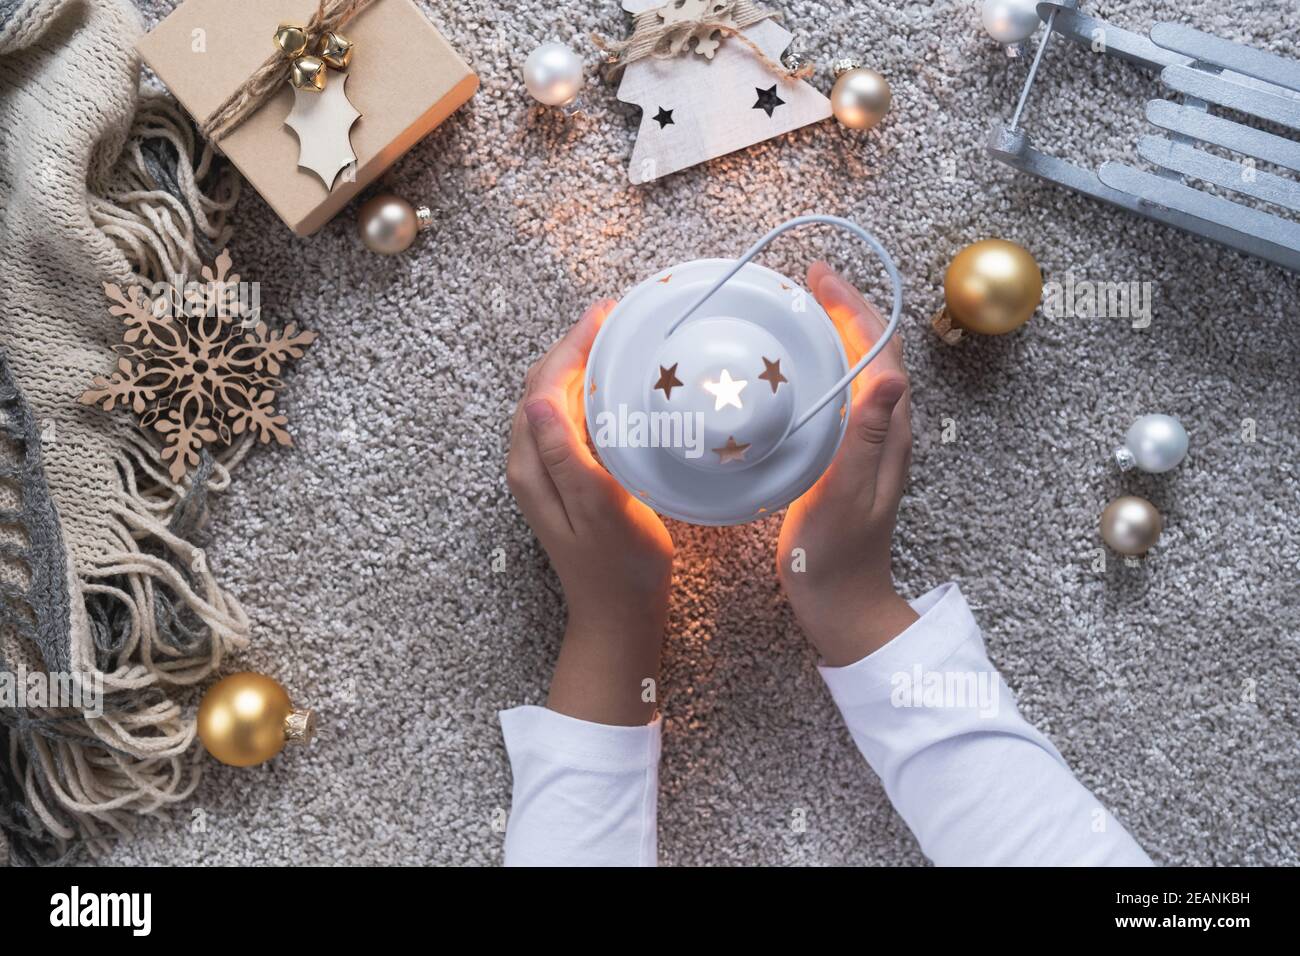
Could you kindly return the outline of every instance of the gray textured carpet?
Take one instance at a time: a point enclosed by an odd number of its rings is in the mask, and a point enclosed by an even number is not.
[[[879,131],[862,139],[829,123],[640,189],[625,183],[635,126],[608,86],[592,82],[589,115],[566,121],[531,110],[517,72],[535,43],[625,29],[615,0],[423,3],[483,77],[480,95],[389,173],[391,187],[431,206],[440,226],[404,258],[378,259],[359,246],[351,208],[311,241],[295,240],[250,190],[242,202],[235,258],[241,272],[262,282],[268,313],[308,323],[324,335],[289,380],[296,449],[255,453],[210,526],[215,565],[258,622],[256,645],[238,664],[271,672],[323,715],[323,738],[261,770],[212,769],[196,796],[207,830],[184,815],[147,823],[114,863],[498,863],[503,839],[492,821],[508,805],[510,780],[495,710],[543,699],[565,612],[556,583],[504,487],[506,427],[526,367],[596,296],[617,295],[659,267],[695,257],[735,254],[773,223],[809,211],[850,215],[877,231],[908,276],[906,339],[915,391],[916,464],[895,547],[899,582],[911,595],[956,578],[976,606],[992,652],[1028,716],[1054,739],[1081,777],[1161,863],[1298,863],[1300,477],[1297,471],[1300,279],[990,165],[981,148],[991,123],[1009,116],[1022,76],[980,32],[975,3],[778,0],[803,47],[825,66],[836,55],[859,53],[892,80],[896,108]],[[730,531],[671,526],[680,554],[662,698],[667,719],[661,793],[660,856],[664,864],[918,864],[924,858],[841,725],[772,573],[777,519]],[[1036,320],[1018,335],[946,349],[928,331],[947,261],[960,245],[993,234],[1025,243],[1052,276],[1154,283],[1155,321],[1142,331],[1121,320]],[[1150,80],[1064,47],[1052,53],[1028,121],[1041,143],[1099,160],[1132,150]],[[1089,8],[1137,30],[1161,17],[1179,18],[1229,37],[1300,56],[1295,2],[1104,2]],[[1161,550],[1140,566],[1092,570],[1099,511],[1123,490],[1149,495],[1168,518]],[[1179,415],[1193,437],[1190,461],[1166,478],[1120,477],[1107,456],[1134,416],[1152,410]],[[811,234],[779,245],[765,260],[792,275],[822,253],[868,284],[877,274],[849,245]],[[172,1],[141,0],[152,22]],[[491,573],[493,550],[506,552],[508,573]],[[807,832],[792,832],[794,809],[805,808]],[[955,421],[956,442],[940,441],[945,418]],[[1242,441],[1244,420],[1254,420],[1258,441]]]

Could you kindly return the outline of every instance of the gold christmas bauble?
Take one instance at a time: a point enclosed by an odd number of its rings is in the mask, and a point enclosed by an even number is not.
[[[1017,329],[1030,319],[1040,303],[1043,283],[1041,269],[1032,255],[1017,243],[996,239],[988,239],[967,246],[954,257],[946,273],[944,286],[946,305],[943,315],[960,330],[987,335],[1002,335]]]
[[[891,89],[885,77],[876,71],[860,67],[855,67],[841,72],[833,87],[830,98],[834,114],[839,122],[848,128],[866,130],[875,127],[889,111],[892,101]]]
[[[227,676],[208,690],[199,707],[197,723],[200,740],[211,755],[224,764],[240,767],[247,767],[266,762],[278,754],[287,742],[306,743],[314,732],[314,716],[310,711],[294,709],[286,690],[273,679],[261,674],[246,672]]]
[[[1124,555],[1142,555],[1152,548],[1160,537],[1163,526],[1161,515],[1149,501],[1135,496],[1123,496],[1112,501],[1103,512],[1100,524],[1101,536],[1111,548]]]

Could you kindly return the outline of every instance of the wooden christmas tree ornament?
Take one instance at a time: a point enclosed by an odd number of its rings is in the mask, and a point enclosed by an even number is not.
[[[749,0],[623,0],[623,8],[635,17],[634,35],[623,44],[601,44],[613,53],[610,61],[623,71],[617,99],[642,107],[641,123],[630,164],[629,177],[634,184],[647,182],[829,118],[833,114],[829,99],[801,78],[808,70],[807,66],[791,72],[780,60],[794,36],[774,21],[775,13],[761,9]]]

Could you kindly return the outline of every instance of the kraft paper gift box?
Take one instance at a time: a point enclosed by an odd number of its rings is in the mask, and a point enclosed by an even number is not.
[[[351,128],[350,142],[357,159],[354,178],[345,168],[328,190],[316,174],[298,166],[299,146],[297,134],[284,124],[295,98],[288,82],[243,123],[220,140],[219,147],[295,234],[308,236],[323,226],[352,198],[471,97],[478,88],[478,78],[411,0],[377,0],[340,30],[355,45],[346,86],[347,97],[362,115]],[[187,0],[136,44],[141,56],[200,125],[277,50],[272,39],[281,22],[305,25],[318,7],[317,0]],[[330,69],[327,82],[343,82],[342,75]]]

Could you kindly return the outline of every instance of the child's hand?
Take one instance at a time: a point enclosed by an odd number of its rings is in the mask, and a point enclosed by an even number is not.
[[[802,627],[828,666],[843,666],[859,660],[905,630],[918,617],[894,590],[891,568],[891,538],[911,456],[910,411],[900,337],[896,336],[856,381],[848,429],[835,460],[817,484],[787,509],[778,544],[778,574]],[[844,341],[851,365],[877,340],[886,325],[879,313],[850,283],[820,261],[809,268],[808,287],[832,318]]]
[[[564,714],[599,723],[633,725],[648,723],[656,710],[653,695],[643,695],[643,681],[658,678],[660,652],[666,621],[673,552],[671,537],[654,511],[627,493],[594,458],[586,443],[582,393],[587,357],[596,334],[615,303],[607,299],[592,306],[572,329],[529,371],[522,400],[514,418],[507,473],[510,490],[550,558],[562,584],[568,604],[568,623],[547,706]]]

